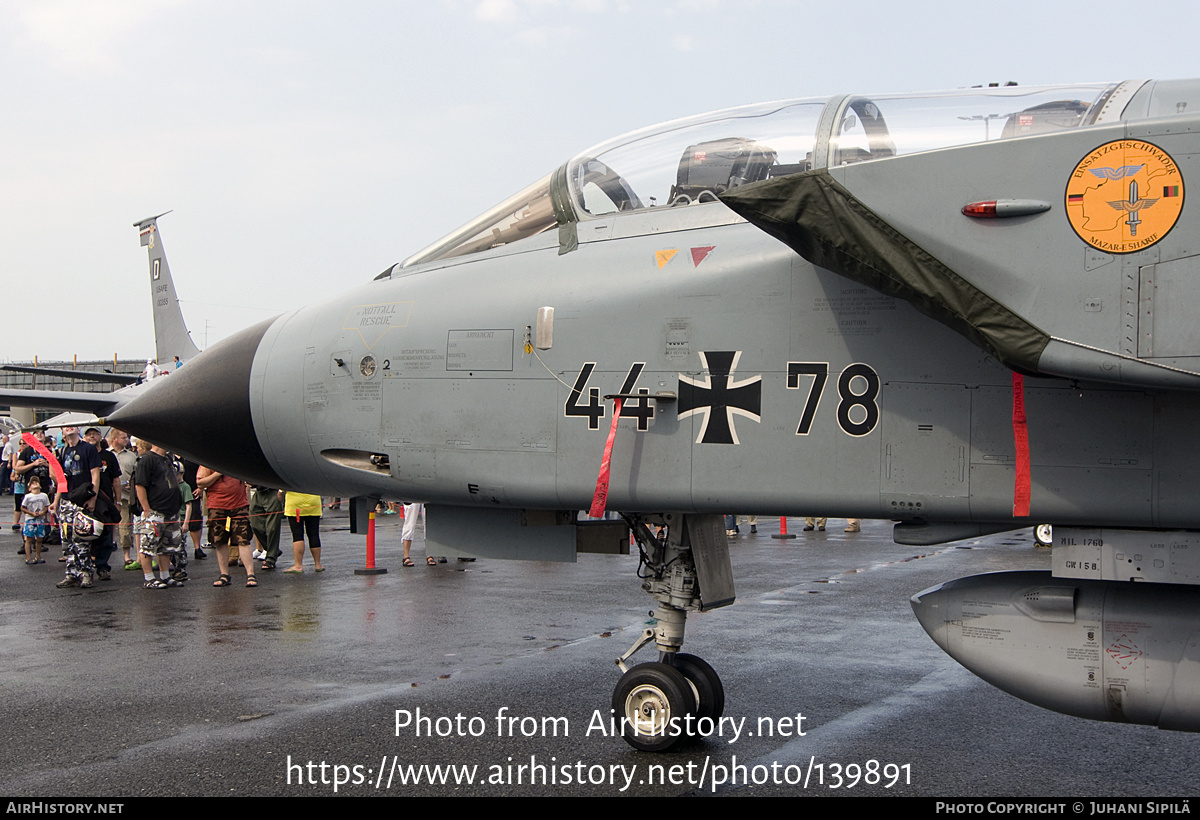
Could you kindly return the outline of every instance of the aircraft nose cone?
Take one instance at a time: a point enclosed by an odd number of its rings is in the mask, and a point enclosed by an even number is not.
[[[271,319],[242,331],[218,343],[177,370],[150,383],[142,393],[108,416],[107,421],[111,425],[217,470],[255,483],[278,487],[284,484],[267,460],[254,429],[250,401],[250,374],[255,355],[265,332],[276,319]]]
[[[948,597],[944,590],[945,584],[938,584],[914,595],[910,599],[910,604],[919,622],[923,628],[940,648],[947,652],[946,606],[948,602]]]

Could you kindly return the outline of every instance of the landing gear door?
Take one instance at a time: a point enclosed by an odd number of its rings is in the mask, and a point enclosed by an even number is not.
[[[687,532],[697,573],[702,601],[701,612],[733,604],[735,598],[734,585],[728,543],[721,516],[717,515],[689,515],[685,517]]]

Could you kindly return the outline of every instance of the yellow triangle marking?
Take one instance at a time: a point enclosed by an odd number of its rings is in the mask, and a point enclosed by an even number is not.
[[[677,253],[679,249],[668,249],[668,250],[655,251],[655,256],[658,267],[661,270]]]

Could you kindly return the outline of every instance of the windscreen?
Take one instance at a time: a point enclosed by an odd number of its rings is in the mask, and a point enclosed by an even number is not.
[[[825,99],[748,106],[670,123],[610,141],[574,158],[567,168],[575,204],[582,213],[597,216],[653,208],[685,206],[717,201],[717,195],[738,185],[810,169],[819,118]]]

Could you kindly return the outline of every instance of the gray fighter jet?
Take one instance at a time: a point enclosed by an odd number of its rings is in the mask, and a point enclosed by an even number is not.
[[[681,651],[687,614],[733,603],[734,587],[721,513],[892,518],[901,544],[933,544],[1045,522],[1054,524],[1054,572],[963,578],[913,597],[917,617],[948,652],[991,682],[1035,703],[1089,717],[1200,730],[1200,535],[1200,369],[1200,214],[1184,207],[1187,177],[1200,175],[1200,81],[1130,81],[1115,84],[976,88],[925,94],[847,95],[749,106],[668,123],[600,144],[365,285],[247,329],[204,352],[175,374],[122,396],[92,398],[92,409],[120,427],[246,480],[316,493],[425,500],[432,552],[449,555],[571,561],[579,550],[620,551],[633,535],[643,558],[638,580],[656,601],[656,624],[623,657],[612,704],[634,747],[660,750],[724,706],[722,683],[709,663]],[[627,668],[624,661],[652,642],[658,659]],[[585,510],[619,512],[619,520],[587,520]]]

